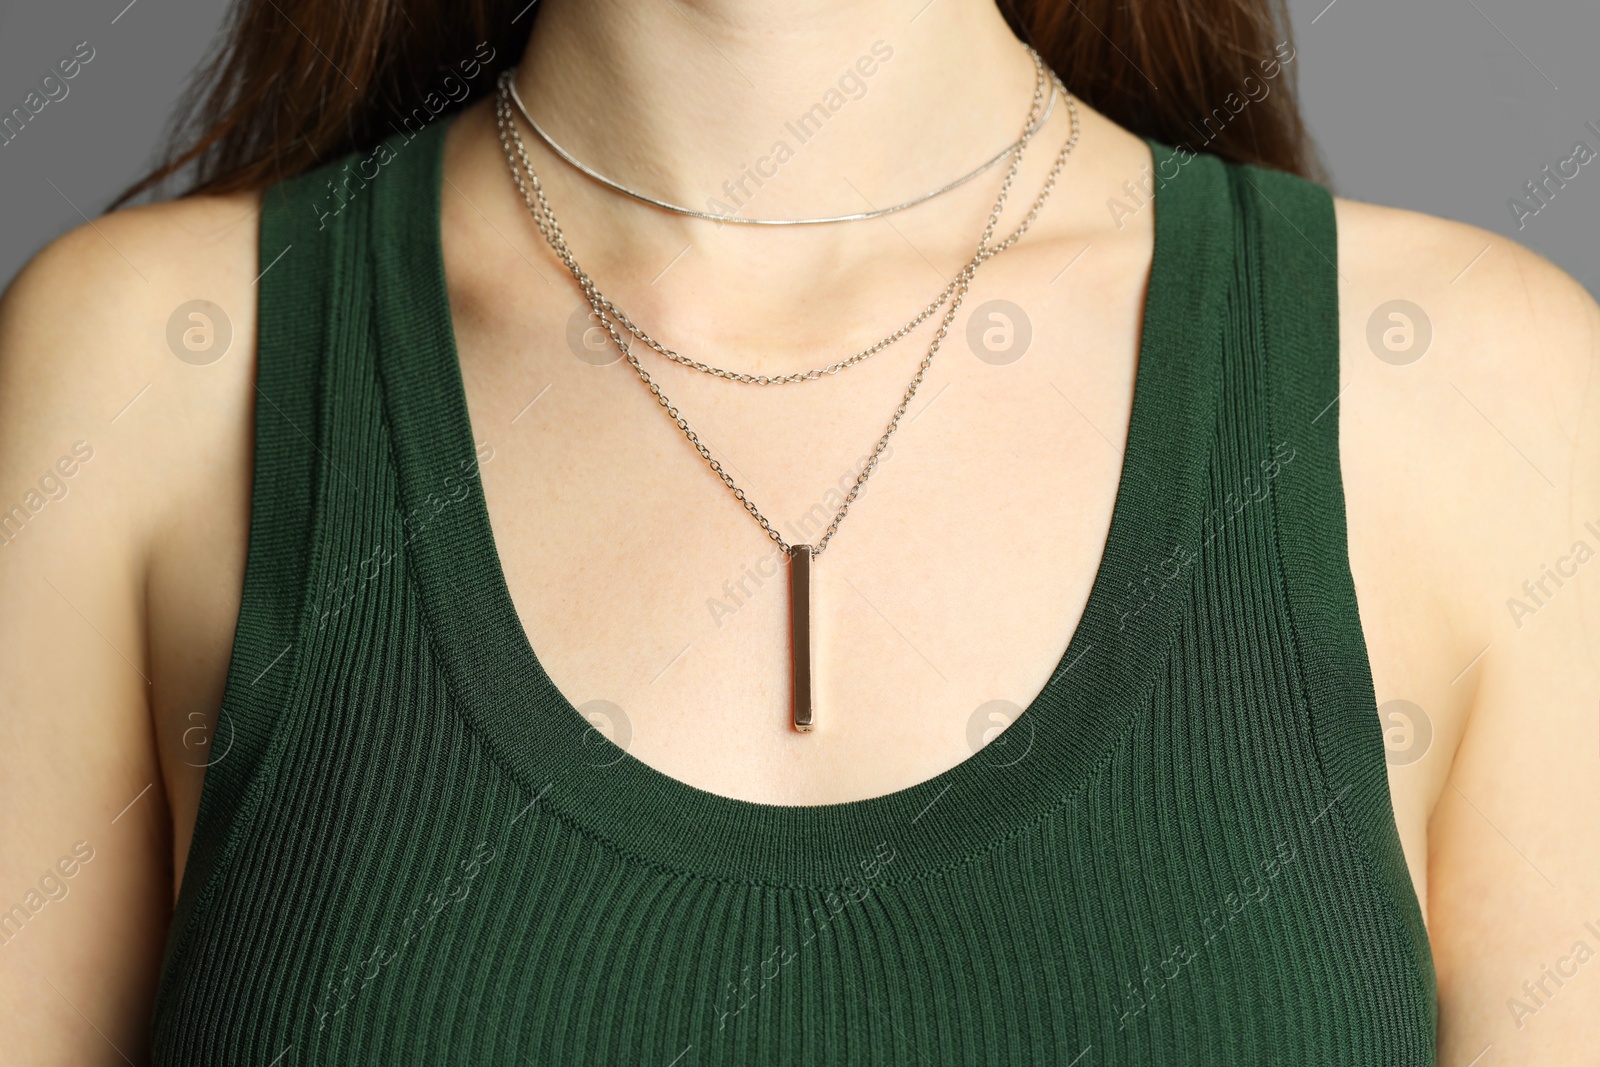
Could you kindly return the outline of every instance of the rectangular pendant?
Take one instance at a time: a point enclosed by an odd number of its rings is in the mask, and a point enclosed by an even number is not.
[[[813,551],[810,545],[796,545],[791,548],[789,565],[792,653],[792,712],[794,730],[804,733],[812,731],[815,722],[812,695],[811,599]]]

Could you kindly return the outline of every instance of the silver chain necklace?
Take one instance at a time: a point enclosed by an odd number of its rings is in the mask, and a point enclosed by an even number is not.
[[[975,252],[947,288],[950,302],[924,356],[868,460],[816,545],[790,545],[732,478],[645,369],[616,328],[623,317],[576,262],[514,125],[510,88],[514,68],[500,75],[496,114],[499,136],[514,182],[542,235],[582,290],[594,314],[622,356],[702,458],[768,536],[789,558],[792,647],[792,722],[797,732],[810,732],[816,724],[812,695],[810,607],[813,563],[826,548],[879,461],[938,352],[979,266],[1014,245],[1029,229],[1052,190],[1081,133],[1072,96],[1052,71],[1050,81],[1066,100],[1073,125],[1029,211],[1010,234],[996,245],[990,243],[1022,158],[1020,150],[1014,155]],[[1035,129],[1040,93],[1036,90],[1029,126]],[[634,327],[631,331],[657,351],[664,351]]]
[[[792,219],[748,218],[713,212],[703,212],[649,196],[605,175],[585,164],[553,139],[528,112],[513,82],[508,90],[511,100],[525,122],[548,147],[568,164],[591,179],[621,194],[658,208],[686,216],[732,224],[762,226],[795,226],[818,225],[874,219],[906,210],[960,187],[993,167],[1009,155],[1022,152],[1032,134],[1046,122],[1053,110],[1055,98],[1053,92],[1043,115],[1031,124],[1023,136],[968,173],[930,192],[886,208],[842,215]]]
[[[718,367],[686,357],[662,345],[642,330],[615,304],[605,299],[606,312],[636,338],[662,357],[699,372],[742,384],[765,385],[791,384],[819,379],[825,375],[833,375],[860,363],[897,342],[922,324],[950,298],[956,284],[953,280],[926,307],[899,329],[851,356],[822,367],[781,375],[758,375]],[[1057,93],[1057,83],[1039,55],[1030,49],[1030,55],[1035,64],[1036,84],[1023,133],[1018,142],[1019,158],[1052,110]],[[514,123],[510,123],[511,137],[522,165],[532,174],[534,170]],[[502,91],[509,92],[515,102],[514,71],[504,75],[506,86]],[[1042,119],[1039,115],[1040,103],[1047,89],[1050,97]],[[1068,104],[1076,128],[1077,118],[1075,105],[1068,96]],[[1002,188],[999,202],[993,208],[998,213],[1006,193]],[[536,206],[530,202],[530,211]]]

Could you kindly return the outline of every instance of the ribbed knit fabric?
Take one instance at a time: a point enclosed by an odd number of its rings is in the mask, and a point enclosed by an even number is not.
[[[1102,561],[1083,617],[1052,680],[1003,738],[937,778],[879,799],[818,807],[765,806],[713,796],[662,775],[599,737],[545,676],[518,623],[491,538],[451,328],[439,235],[443,120],[414,136],[397,135],[364,164],[347,158],[269,189],[262,215],[257,449],[248,566],[219,739],[233,743],[210,768],[155,1009],[155,1059],[164,1064],[607,1065],[921,1064],[1406,1065],[1434,1063],[1435,981],[1425,931],[1397,839],[1372,684],[1348,565],[1339,467],[1336,230],[1328,192],[1291,176],[1152,146],[1165,179],[1155,194],[1156,241],[1124,468]]]

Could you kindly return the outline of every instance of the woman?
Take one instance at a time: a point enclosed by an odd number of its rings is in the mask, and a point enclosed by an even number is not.
[[[1594,302],[1562,271],[1505,239],[1444,220],[1331,198],[1291,103],[1296,52],[1266,0],[1172,4],[696,0],[323,6],[243,2],[171,162],[199,161],[197,192],[112,213],[53,242],[10,287],[0,315],[0,467],[13,512],[0,562],[5,699],[5,1044],[18,1063],[1430,1063],[1575,1061],[1600,991],[1580,970],[1599,944],[1592,554],[1600,539]]]

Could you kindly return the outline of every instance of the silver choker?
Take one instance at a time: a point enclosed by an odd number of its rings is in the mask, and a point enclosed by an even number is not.
[[[700,211],[654,198],[632,189],[584,164],[551,138],[531,116],[518,95],[514,77],[509,80],[509,95],[521,116],[544,143],[569,165],[593,180],[617,192],[660,209],[695,218],[738,225],[783,226],[818,225],[875,219],[911,208],[952,190],[974,179],[1026,145],[1029,140],[1050,118],[1056,99],[1056,82],[1053,77],[1045,78],[1051,87],[1047,105],[1039,120],[1017,140],[970,172],[928,193],[892,206],[865,212],[823,217],[791,219],[743,218],[734,215]],[[1035,55],[1036,64],[1043,62]]]

